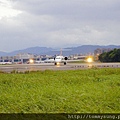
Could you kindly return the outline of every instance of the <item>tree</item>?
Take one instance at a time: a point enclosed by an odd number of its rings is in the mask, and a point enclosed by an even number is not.
[[[113,50],[112,50],[109,52],[102,53],[99,57],[99,60],[102,62],[120,62],[120,49],[115,49]]]

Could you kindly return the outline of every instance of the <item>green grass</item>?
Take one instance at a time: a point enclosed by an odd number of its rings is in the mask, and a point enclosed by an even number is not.
[[[78,70],[58,71],[50,71],[50,70],[26,73],[16,73],[18,74],[13,73],[9,74],[5,73],[0,73],[0,113],[120,113],[120,69],[106,68],[108,69],[97,69],[93,68],[95,69],[82,70]]]

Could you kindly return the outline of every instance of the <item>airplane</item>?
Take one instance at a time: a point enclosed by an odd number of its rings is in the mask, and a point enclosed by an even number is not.
[[[5,65],[12,64],[12,62],[0,62],[1,65]]]
[[[56,56],[54,59],[54,65],[59,65],[60,63],[64,63],[65,66],[67,63],[67,59],[69,58],[61,56]]]
[[[60,55],[56,56],[54,59],[54,65],[59,65],[60,63],[64,63],[65,66],[67,63],[68,58],[63,56],[62,55],[62,48],[60,51]]]

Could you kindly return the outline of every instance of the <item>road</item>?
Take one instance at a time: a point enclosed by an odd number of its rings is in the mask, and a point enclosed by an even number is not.
[[[39,64],[20,64],[4,65],[0,65],[0,71],[2,71],[10,73],[11,71],[15,70],[19,72],[29,71],[44,70],[68,70],[83,69],[88,69],[93,67],[102,68],[106,68],[104,67],[111,68],[120,68],[120,63],[69,63],[66,65],[60,64],[62,65],[56,66],[55,67],[54,63],[41,63]]]

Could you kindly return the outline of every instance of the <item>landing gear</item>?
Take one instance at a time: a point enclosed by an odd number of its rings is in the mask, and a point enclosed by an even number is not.
[[[54,65],[60,65],[60,63],[56,63],[55,61]],[[64,65],[68,64],[66,63],[68,62],[64,62]]]
[[[66,62],[64,62],[64,65],[66,65]]]

